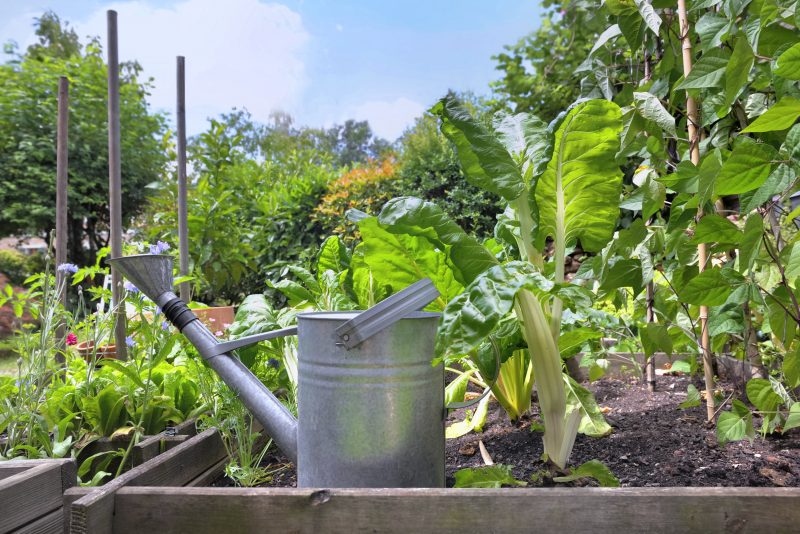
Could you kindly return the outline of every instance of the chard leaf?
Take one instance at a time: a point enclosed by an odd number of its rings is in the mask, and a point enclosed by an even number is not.
[[[474,238],[465,232],[437,206],[433,203],[412,197],[401,197],[390,200],[383,208],[377,219],[389,234],[405,234],[425,239],[440,251],[444,252],[458,282],[463,285],[469,284],[479,275],[498,263],[494,255]]]
[[[570,475],[552,478],[556,482],[569,482],[583,478],[591,478],[597,481],[601,487],[619,487],[620,483],[611,470],[607,466],[597,459],[593,459],[588,461],[573,469]]]
[[[602,437],[611,433],[612,429],[603,416],[597,403],[593,395],[588,389],[584,388],[568,375],[563,373],[563,377],[567,398],[567,403],[568,407],[578,410],[581,416],[580,424],[578,428],[578,432],[593,437]],[[566,413],[570,413],[569,409]]]
[[[532,168],[533,175],[538,176],[543,172],[552,155],[553,143],[552,134],[548,129],[548,125],[537,117],[526,113],[520,113],[512,115],[500,113],[493,118],[493,126],[497,134],[498,139],[502,142],[508,152],[521,161],[526,161]]]
[[[557,125],[553,155],[545,171],[536,183],[535,198],[539,214],[539,231],[537,235],[537,248],[543,250],[546,237],[551,236],[564,244],[579,239],[584,250],[598,252],[608,243],[612,236],[619,213],[618,207],[622,181],[622,174],[614,160],[620,146],[619,136],[622,130],[621,111],[616,104],[603,100],[589,100],[576,105],[561,120],[557,119],[551,127]]]
[[[359,246],[363,249],[365,263],[369,267],[376,282],[381,285],[390,287],[393,293],[399,291],[423,278],[431,278],[441,296],[430,305],[429,309],[442,310],[448,301],[460,293],[464,288],[455,278],[455,274],[448,264],[446,253],[424,238],[400,233],[396,234],[391,233],[379,225],[378,219],[371,217],[358,222],[363,241]]]
[[[455,481],[454,488],[499,488],[504,485],[511,486],[527,486],[526,482],[515,479],[511,472],[511,466],[499,464],[475,468],[461,469],[455,473]]]
[[[723,446],[728,442],[741,440],[747,437],[752,441],[755,435],[752,419],[752,415],[744,403],[738,400],[734,400],[732,404],[732,410],[720,413],[717,424],[717,438],[720,445]]]
[[[350,255],[347,248],[338,236],[330,236],[322,244],[318,255],[316,267],[318,280],[322,273],[329,270],[338,273],[345,271],[350,267]]]
[[[746,128],[741,133],[762,132],[779,131],[784,130],[792,126],[800,115],[800,100],[790,96],[783,96],[776,104],[771,107]]]
[[[453,94],[449,94],[431,108],[431,112],[442,120],[441,130],[448,139],[455,144],[459,160],[467,178],[472,184],[501,196],[510,202],[518,198],[525,190],[523,179],[519,168],[509,153],[492,131],[470,115],[466,109]]]
[[[464,402],[470,377],[473,373],[473,371],[468,371],[462,373],[454,380],[449,383],[445,389],[445,405],[458,402]]]
[[[462,293],[450,301],[444,310],[437,337],[437,354],[458,356],[466,354],[478,347],[482,340],[494,330],[500,322],[512,309],[517,292],[525,287],[539,293],[549,291],[553,284],[534,270],[528,262],[513,261],[503,265],[497,265],[478,276]]]
[[[647,25],[657,37],[659,34],[660,28],[662,21],[658,14],[657,15],[652,5],[646,0],[634,0],[637,8],[641,16]]]

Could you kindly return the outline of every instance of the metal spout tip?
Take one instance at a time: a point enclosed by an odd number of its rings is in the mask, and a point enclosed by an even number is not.
[[[172,256],[161,254],[142,254],[116,258],[108,260],[111,266],[118,270],[146,296],[155,302],[161,294],[173,290],[173,260]]]

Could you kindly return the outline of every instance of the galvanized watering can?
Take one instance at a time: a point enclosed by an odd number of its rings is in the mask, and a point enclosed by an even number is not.
[[[439,314],[419,311],[439,295],[430,280],[422,280],[363,312],[316,312],[298,314],[298,326],[221,343],[173,292],[172,257],[165,255],[136,255],[110,260],[140,291],[155,302],[229,387],[238,393],[241,400],[285,454],[297,465],[299,487],[444,487],[444,367],[431,365]],[[298,334],[298,420],[294,417],[231,351],[262,340]]]

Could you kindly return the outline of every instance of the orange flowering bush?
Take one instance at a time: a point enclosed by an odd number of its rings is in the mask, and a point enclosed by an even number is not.
[[[376,216],[383,205],[394,196],[399,195],[399,185],[396,179],[397,161],[392,157],[380,161],[371,160],[364,164],[354,167],[329,184],[327,191],[314,211],[313,217],[322,225],[325,233],[342,234],[346,242],[358,238],[356,226],[344,218],[348,209],[357,209]]]

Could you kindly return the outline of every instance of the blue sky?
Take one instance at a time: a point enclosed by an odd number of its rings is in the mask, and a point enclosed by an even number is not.
[[[157,84],[150,100],[154,108],[173,111],[175,55],[186,55],[188,132],[197,133],[205,127],[206,118],[237,107],[246,107],[258,120],[267,121],[271,110],[281,110],[292,114],[300,125],[325,126],[351,118],[368,119],[378,134],[393,140],[422,112],[449,89],[488,94],[488,83],[499,76],[490,57],[538,26],[541,10],[537,0],[393,0],[389,1],[345,0],[142,0],[120,1],[84,0],[5,0],[0,3],[0,42],[12,39],[25,46],[33,41],[33,17],[50,8],[74,25],[80,36],[99,35],[105,42],[105,11],[112,8],[119,12],[120,60],[137,59]]]

